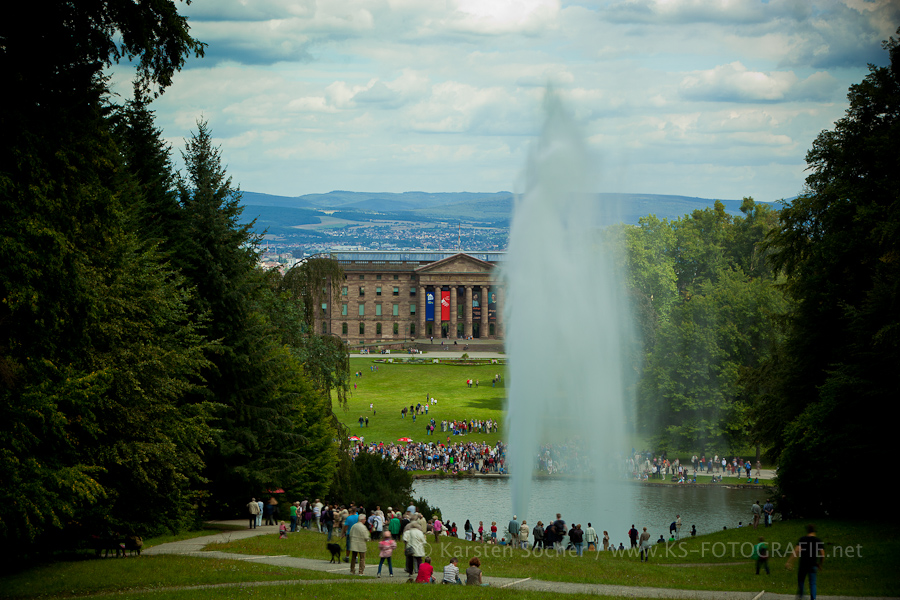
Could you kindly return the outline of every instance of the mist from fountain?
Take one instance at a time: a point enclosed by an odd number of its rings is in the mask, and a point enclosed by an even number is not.
[[[623,462],[630,452],[629,421],[626,417],[627,356],[632,355],[631,315],[625,298],[624,283],[608,245],[601,241],[603,227],[619,221],[616,207],[599,205],[595,181],[596,165],[587,149],[582,134],[556,94],[548,88],[544,102],[544,122],[540,138],[531,150],[524,175],[524,193],[517,196],[511,225],[508,250],[501,276],[505,286],[506,351],[508,355],[507,458],[511,476],[512,508],[522,519],[528,510],[539,448],[546,444],[574,446],[587,459],[592,469],[572,469],[584,485],[577,493],[591,493],[606,510],[616,505],[617,522],[630,521],[631,501],[626,486],[609,483],[622,477]],[[551,507],[541,507],[542,514],[528,515],[530,524],[556,511]]]

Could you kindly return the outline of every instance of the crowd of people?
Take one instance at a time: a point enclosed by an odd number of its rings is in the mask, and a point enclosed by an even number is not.
[[[379,562],[375,576],[380,578],[386,564],[389,578],[394,576],[393,554],[398,547],[398,540],[403,543],[404,571],[413,583],[437,583],[430,557],[426,553],[427,536],[434,535],[436,542],[443,535],[458,535],[456,523],[444,524],[439,517],[428,520],[412,505],[401,511],[388,507],[386,512],[379,506],[368,512],[365,507],[351,503],[348,507],[324,504],[317,498],[313,503],[306,500],[292,503],[290,509],[290,533],[305,529],[325,534],[327,542],[337,539],[344,540],[344,562],[349,563],[351,575],[364,575],[366,567],[367,541],[377,541],[379,550]],[[479,558],[470,559],[462,581],[457,558],[451,558],[443,570],[442,583],[453,584],[484,585]],[[279,529],[279,537],[286,538],[289,526],[282,520]],[[251,520],[255,523],[257,504],[255,498],[251,503]],[[278,502],[272,497],[266,505],[274,509]],[[266,509],[266,515],[275,511]]]
[[[399,466],[406,470],[431,471],[441,471],[451,473],[467,472],[490,473],[505,473],[506,446],[501,441],[494,445],[479,442],[435,443],[410,442],[402,444],[363,443],[352,446],[350,452],[353,458],[363,452],[379,455],[386,459],[396,461]]]
[[[709,460],[702,454],[699,458],[696,454],[691,457],[690,464],[682,464],[679,459],[670,460],[664,455],[654,456],[649,452],[635,453],[626,460],[626,471],[630,470],[633,477],[644,480],[657,479],[670,479],[682,483],[696,481],[696,475],[705,473],[720,477],[727,475],[750,479],[751,473],[755,469],[755,475],[758,479],[761,474],[761,462],[757,459],[755,466],[748,460],[735,456],[731,460],[715,455]]]

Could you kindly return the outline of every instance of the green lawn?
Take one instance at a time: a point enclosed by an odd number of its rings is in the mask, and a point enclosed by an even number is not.
[[[513,589],[483,588],[466,586],[404,585],[350,585],[323,584],[319,585],[288,585],[269,587],[251,587],[155,592],[152,600],[294,600],[299,599],[322,600],[395,600],[400,596],[405,599],[418,600],[433,600],[437,598],[473,600],[542,600],[547,598],[547,592],[527,591]],[[583,594],[564,594],[566,600],[617,600],[613,597]],[[116,597],[125,600],[147,597],[139,594],[128,594]],[[638,597],[628,597],[632,600],[642,600]]]
[[[341,422],[348,426],[352,435],[363,437],[366,442],[395,443],[400,437],[408,437],[417,442],[426,441],[445,442],[449,434],[440,432],[440,421],[445,420],[494,419],[500,422],[500,433],[451,436],[451,442],[466,441],[488,442],[492,445],[506,437],[503,430],[507,388],[505,366],[494,364],[471,366],[459,366],[447,364],[396,364],[375,362],[391,355],[351,355],[350,365],[351,373],[361,372],[361,377],[351,376],[351,392],[347,410],[340,409],[335,401],[336,411]],[[409,415],[401,419],[400,412],[403,407],[425,402],[426,396],[435,398],[439,403],[429,407],[429,415],[419,415],[414,423]],[[426,425],[432,417],[437,422],[434,438],[425,434]],[[641,437],[634,436],[630,445],[639,448],[646,447]],[[369,417],[368,427],[359,427],[359,416]],[[470,388],[466,385],[466,379],[480,380],[479,386]],[[502,374],[503,380],[494,387],[491,382],[495,374]],[[746,479],[727,477],[726,483],[746,483]],[[709,482],[710,476],[700,476],[697,483]],[[689,464],[690,454],[680,457],[683,463]],[[371,370],[377,365],[377,372]]]
[[[441,420],[480,420],[493,419],[500,421],[500,432],[491,434],[470,434],[463,437],[453,436],[450,441],[470,441],[487,442],[493,445],[503,437],[503,414],[506,390],[503,382],[492,388],[491,381],[497,373],[506,376],[503,365],[461,366],[437,364],[404,364],[374,363],[382,354],[351,358],[350,364],[351,372],[362,372],[362,377],[351,376],[351,393],[347,410],[336,409],[340,420],[350,428],[351,435],[363,436],[366,442],[395,442],[402,437],[409,437],[416,441],[445,441],[449,433],[440,434]],[[429,415],[419,415],[414,423],[410,414],[402,419],[400,412],[403,407],[425,402],[426,396],[437,399],[437,405],[429,405]],[[426,436],[426,425],[432,417],[437,423],[434,437]],[[370,418],[368,427],[359,428],[359,416]],[[480,386],[468,388],[465,381],[469,378],[480,381]],[[370,370],[373,365],[377,366],[377,373]]]
[[[489,546],[448,537],[438,545],[429,536],[430,552],[439,571],[452,555],[459,557],[461,563],[467,563],[470,557],[479,556],[485,574],[496,576],[582,583],[594,583],[704,590],[757,591],[762,588],[775,593],[791,594],[795,591],[796,574],[785,569],[787,548],[804,534],[804,522],[781,522],[767,529],[733,529],[684,540],[676,545],[655,547],[652,562],[643,565],[635,555],[593,552],[580,557],[571,555],[557,556],[554,552],[528,553],[497,546]],[[897,575],[893,570],[900,547],[900,525],[886,528],[882,525],[828,521],[820,524],[819,534],[826,543],[827,560],[819,581],[820,590],[829,595],[891,596],[896,594]],[[306,531],[290,535],[287,541],[271,536],[256,537],[210,546],[210,550],[269,555],[287,554],[293,556],[326,560],[323,535]],[[765,535],[772,549],[771,576],[754,576],[755,567],[750,555],[759,535]],[[377,556],[377,545],[370,543],[369,556]]]
[[[23,570],[17,573],[0,577],[0,598],[53,597],[69,597],[90,594],[136,590],[148,591],[165,587],[247,582],[345,578],[346,576],[231,560],[164,555],[117,559],[113,558],[60,561],[37,566],[19,565]]]

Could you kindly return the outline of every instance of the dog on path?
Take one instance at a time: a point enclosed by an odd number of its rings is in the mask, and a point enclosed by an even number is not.
[[[335,543],[328,543],[326,546],[331,554],[331,558],[330,563],[341,563],[341,554],[342,550],[341,546]]]

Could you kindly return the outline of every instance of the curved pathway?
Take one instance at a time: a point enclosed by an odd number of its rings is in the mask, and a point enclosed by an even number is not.
[[[719,600],[794,600],[794,595],[768,593],[763,590],[756,592],[736,592],[689,590],[597,584],[585,584],[538,580],[530,578],[521,579],[497,577],[483,577],[491,587],[510,588],[555,593],[604,595],[619,598],[641,598]],[[209,558],[248,561],[307,570],[349,575],[349,565],[345,563],[337,564],[322,560],[286,556],[249,555],[203,550],[208,544],[231,541],[261,535],[277,535],[276,526],[263,526],[256,529],[237,530],[196,538],[163,544],[146,549],[142,554],[151,555],[174,554]],[[258,585],[302,585],[326,583],[366,583],[397,584],[406,582],[405,574],[392,577],[374,578],[378,563],[368,567],[365,577],[354,579],[308,580],[294,580],[275,582],[260,582],[256,584],[221,584],[210,586],[190,586],[207,588],[216,587]],[[829,596],[819,594],[819,600],[900,600],[896,598]],[[227,524],[246,525],[246,520],[219,522]],[[434,574],[439,577],[439,571]]]

